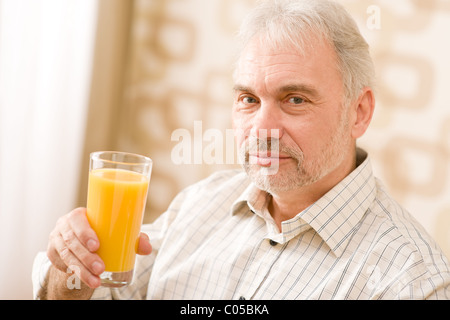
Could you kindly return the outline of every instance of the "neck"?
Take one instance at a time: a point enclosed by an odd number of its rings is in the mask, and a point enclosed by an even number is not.
[[[353,156],[344,161],[333,171],[321,179],[310,185],[300,187],[300,188],[278,193],[271,193],[272,197],[270,202],[268,208],[279,230],[281,231],[281,222],[291,219],[318,200],[353,171],[356,167],[356,156]]]

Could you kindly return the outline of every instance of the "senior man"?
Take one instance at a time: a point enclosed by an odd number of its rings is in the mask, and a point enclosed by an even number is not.
[[[36,298],[49,299],[75,298],[112,299],[450,299],[450,279],[449,262],[433,240],[411,215],[389,196],[381,184],[373,175],[370,160],[366,152],[356,147],[356,140],[363,135],[370,123],[375,104],[373,89],[374,71],[367,44],[352,19],[340,5],[330,1],[278,1],[270,0],[261,4],[249,14],[242,26],[240,36],[242,45],[234,76],[235,94],[232,117],[244,170],[219,172],[181,192],[162,216],[153,225],[143,225],[133,285],[116,289],[100,287],[99,275],[104,269],[104,264],[95,252],[99,245],[97,237],[87,222],[85,209],[77,209],[62,217],[51,234],[47,254],[39,254],[33,267]],[[67,266],[77,266],[83,285],[81,289],[70,289],[67,285]]]

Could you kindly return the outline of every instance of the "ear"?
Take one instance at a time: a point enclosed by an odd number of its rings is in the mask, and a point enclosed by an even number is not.
[[[375,106],[375,100],[373,90],[369,87],[365,87],[356,101],[354,103],[352,107],[354,114],[352,126],[352,138],[356,139],[362,136],[366,131],[371,121],[373,114]]]

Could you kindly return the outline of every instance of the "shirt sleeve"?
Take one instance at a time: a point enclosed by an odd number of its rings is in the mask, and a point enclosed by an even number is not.
[[[33,298],[37,300],[41,300],[41,295],[44,285],[46,281],[46,276],[49,270],[51,263],[44,252],[39,252],[36,256],[33,263],[32,276]]]
[[[446,280],[443,278],[444,274],[438,275],[413,281],[404,286],[397,284],[397,288],[395,285],[390,290],[392,294],[387,294],[383,296],[383,299],[401,300],[450,300],[450,283],[447,276]]]
[[[424,298],[427,300],[450,300],[450,280],[447,280],[449,281],[445,284],[436,288],[426,297]]]
[[[446,272],[441,272],[441,273],[433,275],[422,280],[416,282],[409,286],[409,287],[401,298],[406,299],[434,300],[450,300],[450,273]]]

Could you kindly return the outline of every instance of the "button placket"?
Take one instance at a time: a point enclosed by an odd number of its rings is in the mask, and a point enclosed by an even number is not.
[[[238,292],[240,293],[238,297],[252,298],[264,282],[274,263],[277,261],[281,251],[282,251],[280,246],[277,247],[278,243],[275,241],[264,238],[260,242],[247,266],[243,280]]]

